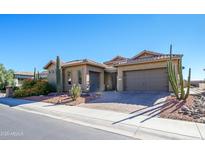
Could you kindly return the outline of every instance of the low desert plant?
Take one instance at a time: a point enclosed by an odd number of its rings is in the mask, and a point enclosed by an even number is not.
[[[81,89],[80,85],[76,85],[74,84],[71,89],[70,92],[71,97],[73,101],[76,101],[78,97],[82,96],[81,95]]]

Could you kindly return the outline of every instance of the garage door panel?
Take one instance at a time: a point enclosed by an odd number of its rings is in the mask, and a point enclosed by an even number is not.
[[[165,68],[159,68],[161,69],[144,70],[132,71],[128,71],[124,72],[124,77],[123,75],[124,83],[124,90],[143,90],[147,91],[151,90],[158,91],[168,91],[168,82],[167,69]]]
[[[90,80],[90,90],[91,92],[98,91],[99,91],[100,87],[100,73],[99,72],[95,72],[91,71],[89,72]]]

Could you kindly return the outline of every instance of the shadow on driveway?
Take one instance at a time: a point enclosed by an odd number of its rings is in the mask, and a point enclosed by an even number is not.
[[[122,122],[128,120],[135,118],[142,115],[147,115],[147,118],[146,118],[139,123],[142,123],[150,119],[159,115],[161,115],[159,114],[171,108],[176,105],[176,104],[172,102],[170,103],[164,103],[167,101],[163,101],[165,102],[162,102],[158,104],[154,105],[151,107],[142,108],[142,109],[132,112],[130,117],[126,118],[123,119],[115,122],[112,124],[117,124]],[[142,111],[143,110],[145,111]],[[143,112],[140,112],[141,111]]]
[[[162,112],[171,108],[175,105],[177,104],[173,103],[166,103],[166,97],[170,95],[171,94],[167,92],[147,91],[128,91],[126,92],[102,92],[101,96],[95,99],[90,101],[90,103],[118,103],[125,104],[138,105],[145,106],[142,108],[137,110],[130,113],[130,117],[129,115],[128,117],[115,122],[112,124],[117,124],[122,122],[142,115],[146,115],[148,117],[140,122],[142,123],[145,122],[145,121],[157,116],[159,116]]]
[[[4,98],[0,98],[0,104],[8,105],[8,106],[12,107],[21,105],[35,103],[35,101],[24,100],[20,99],[7,98],[3,97]]]

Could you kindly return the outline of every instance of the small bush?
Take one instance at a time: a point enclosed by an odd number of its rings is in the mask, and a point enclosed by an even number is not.
[[[16,90],[13,95],[13,97],[25,97],[26,95],[25,90],[21,89],[17,90]]]
[[[70,92],[71,97],[73,101],[76,101],[77,98],[81,96],[81,87],[78,85],[76,85],[74,84],[71,89]]]
[[[39,80],[39,82],[38,80],[34,87],[35,89],[39,94],[40,95],[46,95],[53,90],[52,89],[52,88],[47,81],[43,80]]]
[[[15,91],[20,89],[20,88],[15,86],[16,87],[13,87],[14,92]]]
[[[22,84],[22,89],[28,89],[33,87],[36,83],[37,82],[32,79],[25,79]]]
[[[53,88],[51,87],[47,81],[43,80],[33,81],[29,80],[25,80],[23,83],[23,86],[19,89],[14,92],[14,97],[26,97],[31,96],[46,95],[51,92]]]

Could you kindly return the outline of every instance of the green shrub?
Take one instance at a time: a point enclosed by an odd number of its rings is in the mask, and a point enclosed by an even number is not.
[[[13,95],[13,97],[26,97],[26,95],[24,94],[26,94],[25,91],[26,90],[20,89],[18,90],[16,90]]]
[[[15,86],[14,88],[13,86],[13,91],[19,90],[20,88]]]
[[[82,96],[81,95],[81,89],[80,85],[76,85],[74,84],[71,89],[70,92],[71,97],[74,102],[78,97]]]
[[[26,97],[31,96],[46,95],[51,92],[52,92],[52,86],[50,86],[48,82],[44,80],[33,81],[29,80],[26,80],[23,82],[23,86],[19,89],[14,92],[14,97]]]
[[[34,91],[35,89],[36,91],[39,95],[46,95],[52,91],[52,88],[47,81],[43,80],[38,80],[34,87]]]
[[[25,79],[22,84],[22,89],[28,89],[33,87],[36,83],[37,82],[32,79]]]

